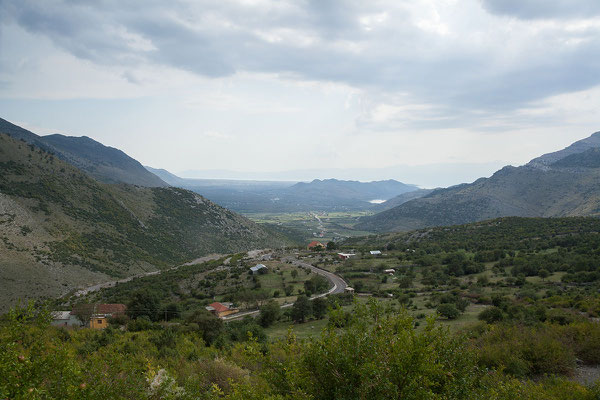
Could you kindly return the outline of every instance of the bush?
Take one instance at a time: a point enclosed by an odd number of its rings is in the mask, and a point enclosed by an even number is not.
[[[492,306],[487,308],[479,313],[478,318],[478,319],[486,322],[489,324],[493,324],[491,323],[502,321],[504,317],[503,313],[501,309],[495,306]]]
[[[437,311],[441,316],[450,320],[458,318],[460,314],[460,312],[457,308],[455,304],[451,303],[442,303],[437,307]]]
[[[496,325],[479,339],[477,345],[479,349],[479,361],[483,367],[497,369],[503,368],[508,373],[520,377],[542,374],[568,374],[572,372],[575,366],[575,356],[573,350],[563,344],[560,331],[556,327],[545,325],[530,327],[515,325],[501,325]]]

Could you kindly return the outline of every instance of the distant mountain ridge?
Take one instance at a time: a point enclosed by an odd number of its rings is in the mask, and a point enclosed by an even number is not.
[[[560,151],[543,155],[520,167],[507,166],[501,169],[488,178],[481,178],[474,182],[436,190],[421,198],[409,201],[373,216],[362,219],[354,228],[370,231],[402,231],[434,226],[454,225],[507,216],[536,217],[585,216],[600,216],[600,134],[596,133],[587,138],[579,141]]]
[[[582,153],[592,148],[600,148],[600,131],[594,133],[589,137],[575,142],[569,146],[561,150],[545,154],[530,161],[527,165],[533,167],[546,167],[568,156],[575,154]]]
[[[290,187],[286,192],[306,195],[317,196],[321,196],[324,192],[333,197],[365,201],[378,200],[386,200],[403,193],[414,191],[419,188],[415,185],[404,184],[395,180],[374,181],[370,182],[348,181],[333,179],[328,179],[322,180],[316,179],[309,183],[300,182]]]
[[[130,157],[121,150],[106,146],[88,137],[75,137],[56,134],[44,136],[39,136],[27,130],[0,118],[0,133],[5,133],[16,139],[23,140],[54,154],[63,160],[84,171],[99,181],[107,183],[124,183],[150,187],[167,187],[168,184],[155,175],[148,171],[136,160]]]
[[[371,209],[375,205],[370,203],[371,200],[387,200],[398,195],[418,190],[418,186],[406,184],[393,180],[367,182],[349,181],[335,179],[315,180],[308,182],[263,181],[213,179],[199,179],[181,178],[165,170],[145,167],[171,185],[192,190],[229,209],[244,213],[267,212],[339,211]]]

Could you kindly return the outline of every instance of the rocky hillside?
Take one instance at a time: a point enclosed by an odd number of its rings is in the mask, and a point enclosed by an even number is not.
[[[31,297],[59,295],[75,288],[171,266],[214,252],[226,253],[265,247],[276,247],[289,244],[287,239],[209,201],[196,193],[176,188],[148,188],[124,184],[114,185],[100,183],[78,169],[34,145],[0,134],[0,255],[0,305],[5,309],[19,300]]]
[[[150,187],[165,187],[169,185],[155,175],[148,171],[136,160],[130,157],[121,150],[106,146],[88,137],[73,137],[56,134],[45,136],[40,136],[0,118],[0,133],[5,133],[16,139],[21,139],[57,156],[61,159],[75,166],[101,182],[110,183],[125,183]]]
[[[459,224],[506,216],[541,217],[584,216],[600,216],[600,133],[596,133],[590,137],[576,143],[561,151],[544,155],[521,167],[508,166],[498,171],[489,178],[482,178],[472,183],[436,190],[424,197],[410,201],[388,210],[362,220],[356,227],[357,229],[375,231],[400,231],[432,226],[438,226]]]

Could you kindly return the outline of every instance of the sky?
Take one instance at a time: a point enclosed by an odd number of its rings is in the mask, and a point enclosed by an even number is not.
[[[76,136],[84,135],[122,150],[142,163],[189,177],[304,180],[330,177],[361,180],[396,179],[426,187],[445,186],[488,176],[503,165],[521,165],[541,154],[557,150],[600,130],[600,4],[599,0],[383,0],[359,1],[303,0],[126,1],[112,0],[0,0],[0,117],[40,134],[60,133]]]

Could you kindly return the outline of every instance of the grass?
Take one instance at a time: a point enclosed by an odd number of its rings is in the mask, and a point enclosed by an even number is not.
[[[283,322],[279,322],[270,327],[265,330],[270,340],[285,339],[290,329],[299,339],[306,339],[312,336],[318,336],[326,326],[329,319],[325,318],[320,320],[313,320],[303,323],[295,324],[289,321]]]

